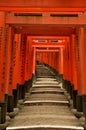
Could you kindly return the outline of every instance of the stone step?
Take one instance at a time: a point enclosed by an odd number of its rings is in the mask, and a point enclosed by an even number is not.
[[[29,93],[34,94],[41,94],[45,93],[56,94],[62,94],[63,96],[64,92],[65,91],[59,90],[33,90]]]
[[[37,78],[37,81],[56,81],[56,79],[54,78]]]
[[[46,82],[42,83],[41,82],[39,83],[40,82],[33,84],[35,85],[43,85],[41,86],[46,85],[53,85],[51,86],[56,85],[58,86],[58,83],[51,83],[53,82],[49,83],[50,82],[44,83]]]
[[[57,91],[61,90],[64,91],[60,88],[58,88],[50,87],[52,88],[46,87],[47,88],[43,87],[32,87],[32,91],[40,91],[38,90],[43,91],[47,91],[49,90],[52,91],[50,90],[54,91],[52,90]]]
[[[62,84],[58,84],[58,83],[55,78],[55,74],[51,71],[49,70],[51,69],[41,64],[36,66],[37,79],[35,83],[30,90],[30,92],[24,103],[24,106],[19,113],[14,119],[9,126],[8,128],[7,126],[7,130],[84,130],[84,128],[80,125],[79,121],[73,114],[70,110],[69,103],[66,98],[64,94],[64,92],[62,88]]]
[[[58,82],[57,81],[49,80],[44,80],[42,81],[36,81],[36,85],[38,82],[39,84],[42,83],[49,83],[58,84]]]
[[[53,85],[49,86],[50,85],[45,86],[43,85],[44,86],[40,85],[36,86],[38,85],[33,85],[32,89],[33,88],[38,89],[38,88],[42,88],[47,89],[53,88],[57,89],[62,87],[60,86],[55,85],[51,86]]]
[[[51,76],[47,75],[49,76],[45,75],[37,75],[37,78],[54,78],[54,76],[53,76],[49,75]]]
[[[32,94],[26,99],[31,101],[32,100],[56,100],[63,101],[67,101],[66,97],[64,95],[58,94],[53,94],[45,93],[47,94],[43,93],[45,94]]]
[[[69,106],[69,102],[67,101],[57,101],[53,100],[55,101],[51,100],[37,100],[35,101],[25,101],[24,104],[25,105],[31,106],[36,105],[61,105],[61,106],[63,105],[66,106],[64,105]]]
[[[72,112],[71,114],[69,107],[68,109],[68,106],[64,105],[66,106],[62,106],[58,105],[60,106],[54,105],[55,106],[42,105],[44,106],[39,105],[37,106],[24,106],[24,107],[20,114],[19,115],[19,116],[23,115],[21,116],[26,115],[27,115],[28,112],[30,117],[31,114],[31,116],[36,115],[40,115],[51,116],[49,115],[56,116],[66,116],[64,115],[69,116],[73,116]]]
[[[33,88],[34,87],[38,86],[36,87],[40,86],[39,87],[43,86],[47,86],[45,87],[50,86],[54,86],[58,87],[60,85],[54,84],[33,84]]]

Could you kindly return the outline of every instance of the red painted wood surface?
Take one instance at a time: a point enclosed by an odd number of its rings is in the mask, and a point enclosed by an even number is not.
[[[6,1],[4,0],[0,2],[0,36],[0,101],[3,102],[4,100],[4,96],[5,94],[12,95],[12,90],[17,88],[17,83],[21,84],[25,84],[24,83],[32,78],[32,74],[35,74],[35,68],[36,62],[38,59],[39,63],[44,62],[45,64],[49,64],[51,66],[59,72],[59,74],[63,74],[64,81],[65,80],[70,81],[74,86],[74,90],[78,90],[78,94],[81,95],[86,94],[86,81],[85,83],[86,75],[86,68],[85,70],[86,62],[86,43],[85,45],[86,37],[86,27],[83,25],[86,25],[86,14],[85,16],[86,8],[86,1],[84,0],[73,1],[72,3],[67,0],[65,1],[59,0],[61,1],[52,0],[48,1],[44,0],[44,2],[41,0],[36,0],[38,1],[33,0],[24,2],[23,0],[19,1],[15,0],[15,2],[12,0]],[[44,42],[40,42],[40,40],[44,40]],[[56,40],[56,42],[52,42],[52,40]]]
[[[4,38],[5,36],[5,13],[4,12],[0,12],[0,18],[1,16],[0,23],[0,101],[3,102],[4,100],[5,87],[6,73],[6,50],[7,52],[6,47],[6,43]]]

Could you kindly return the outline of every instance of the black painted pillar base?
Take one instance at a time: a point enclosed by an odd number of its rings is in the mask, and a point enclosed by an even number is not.
[[[12,95],[8,95],[8,101],[7,108],[7,112],[13,112],[14,104],[14,97]]]
[[[25,92],[28,92],[28,86],[29,82],[27,81],[25,81]]]
[[[18,101],[20,98],[20,86],[21,85],[17,84],[17,88],[18,94]]]
[[[25,86],[23,85],[18,85],[18,99],[21,100],[19,99],[24,99],[25,97]]]
[[[32,77],[28,82],[28,87],[29,85],[28,89],[30,89],[32,86]]]
[[[69,91],[70,97],[70,99],[73,99],[73,91],[74,87],[73,84],[70,83]]]
[[[22,95],[22,99],[25,99],[25,85],[22,85],[22,93],[21,91]]]
[[[80,96],[82,96],[82,110],[85,118],[85,122],[84,129],[86,130],[86,94]]]
[[[70,81],[66,81],[66,88],[68,93],[70,93],[70,85],[71,85]]]
[[[67,92],[68,92],[68,81],[66,80],[64,80],[64,87]]]
[[[4,102],[0,102],[0,106],[1,110],[0,115],[0,124],[4,124],[6,120],[6,103]]]
[[[22,85],[18,85],[18,98],[19,100],[22,99]]]
[[[8,94],[5,94],[4,99],[4,100],[7,104],[8,100]]]
[[[18,100],[18,90],[17,89],[13,89],[13,93],[14,101],[14,108],[18,107],[17,106]]]
[[[76,98],[76,107],[78,112],[83,112],[82,101],[82,95],[77,95]]]
[[[8,98],[8,94],[5,94],[4,99],[5,104],[6,102],[6,110],[7,110]]]
[[[77,102],[76,96],[77,98],[77,90],[73,90],[73,106],[75,110],[77,108],[77,104],[76,106],[77,103],[76,100]]]
[[[82,95],[82,106],[83,112],[86,118],[86,95]]]
[[[69,94],[71,99],[73,98],[73,91],[74,87],[72,83],[69,81],[67,81],[67,90]]]

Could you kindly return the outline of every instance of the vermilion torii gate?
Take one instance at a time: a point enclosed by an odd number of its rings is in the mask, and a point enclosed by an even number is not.
[[[27,83],[31,88],[32,79],[32,75],[35,74],[35,60],[37,56],[41,62],[45,62],[45,64],[51,66],[53,70],[58,72],[59,74],[63,74],[63,82],[64,80],[63,86],[70,94],[73,101],[73,108],[77,110],[78,112],[82,112],[86,114],[86,70],[85,68],[86,64],[86,11],[86,0],[77,0],[79,1],[73,0],[71,3],[67,0],[63,1],[63,0],[58,1],[54,0],[43,0],[33,0],[24,2],[23,0],[14,0],[16,1],[11,0],[7,1],[8,0],[0,1],[0,103],[1,111],[0,124],[5,124],[6,112],[13,112],[13,108],[17,107],[18,100],[24,98],[25,92],[27,89]],[[34,42],[34,40],[38,40],[40,39],[44,39],[47,41],[47,45],[45,42],[39,43]],[[60,40],[63,42],[50,42],[53,39],[58,41]]]

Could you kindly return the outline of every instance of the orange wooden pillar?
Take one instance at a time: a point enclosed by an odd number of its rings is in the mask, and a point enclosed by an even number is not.
[[[71,55],[70,50],[71,50],[70,46],[70,42],[69,37],[67,38],[66,39],[64,51],[64,73],[65,77],[64,77],[67,81],[71,81]]]
[[[7,37],[8,37],[7,40],[7,58],[6,71],[6,81],[5,85],[6,85],[5,89],[5,93],[8,97],[8,95],[12,95],[12,84],[11,86],[12,82],[12,69],[9,67],[13,67],[11,65],[12,53],[13,49],[12,51],[12,27],[10,26],[7,27],[8,32]]]
[[[63,74],[63,48],[60,48],[59,57],[60,57],[59,60],[59,72],[62,76]]]
[[[49,65],[49,52],[47,52],[47,65]]]
[[[59,50],[55,52],[54,51],[53,49],[53,55],[52,53],[53,57],[53,58],[51,56],[51,61],[53,59],[53,66],[54,64],[53,70],[55,74],[56,79],[59,80],[59,62],[58,64],[59,58]]]
[[[59,82],[62,82],[63,76],[63,59],[64,55],[63,54],[63,49],[65,48],[60,48],[59,53]]]
[[[29,55],[29,44],[27,40],[26,43],[26,51],[25,64],[25,81],[28,81],[29,76],[28,78],[28,73],[29,67],[28,69],[29,65],[28,66],[29,62],[29,57],[28,59]]]
[[[55,55],[56,57],[54,50],[53,51],[53,67],[55,70],[56,58]]]
[[[32,47],[32,41],[31,36],[30,38],[27,34],[26,36],[26,40],[25,45],[26,43],[26,47],[25,51],[26,49],[25,58],[25,86],[27,87],[25,87],[28,92],[29,89],[32,85],[32,70],[33,72],[32,67],[33,61],[32,56],[33,58]]]
[[[72,57],[72,52],[70,51],[74,48],[71,47],[72,42],[71,44],[71,40],[69,36],[67,39],[67,60],[68,58],[67,63],[67,83],[66,81],[67,85],[67,90],[70,95],[71,99],[72,97],[75,105],[76,105],[76,101],[75,98],[76,100],[77,91],[75,90],[73,90],[72,77],[72,65],[73,59],[71,59],[75,57]]]
[[[32,74],[35,75],[35,71],[36,59],[36,48],[34,46],[33,51],[33,66],[32,71],[33,69]]]
[[[67,43],[68,52],[67,50],[68,56],[68,81],[72,82],[71,81],[71,48],[70,43],[71,45],[70,38],[67,39],[68,45]]]
[[[63,86],[67,91],[69,94],[71,90],[70,91],[71,81],[71,77],[70,79],[71,75],[71,72],[70,74],[71,70],[71,66],[70,62],[71,62],[70,50],[70,46],[69,43],[70,45],[69,38],[67,38],[65,42],[65,44],[63,54],[64,55],[63,59],[63,63],[64,67],[63,65],[64,74],[63,77],[64,81]]]
[[[29,44],[27,36],[26,39],[26,48],[25,61],[25,89],[27,90],[24,90],[28,92],[29,88],[29,83],[30,78],[29,74],[30,76],[29,71],[29,59],[30,61],[29,52]]]
[[[33,72],[32,67],[33,61],[32,56],[33,58],[32,45],[32,39],[28,36],[27,38],[29,46],[29,58],[28,56],[29,62],[29,74],[28,72],[30,81],[32,80],[32,70]]]
[[[55,52],[55,70],[57,70],[57,59],[58,61],[57,56],[57,52]]]
[[[36,70],[35,72],[36,66],[36,48],[34,46],[33,51],[33,55],[32,60],[33,58],[32,69],[32,83],[33,81],[34,83],[35,79],[36,74],[35,76]]]
[[[64,75],[63,76],[64,80],[67,80],[68,75],[67,68],[68,70],[67,64],[68,66],[68,59],[67,46],[67,42],[65,42],[64,53],[63,51],[64,58],[63,62],[64,66],[63,67],[64,71]]]
[[[25,95],[25,63],[26,49],[26,35],[22,34],[21,35],[20,48],[20,68],[19,73],[20,71],[19,80],[18,93],[18,98],[20,99],[24,99]]]
[[[13,76],[12,83],[12,90],[13,94],[12,92],[14,101],[14,106],[12,107],[17,107],[18,95],[18,90],[19,76],[20,72],[19,74],[20,68],[20,48],[21,34],[14,34],[13,45],[13,74],[12,78]]]
[[[52,69],[54,66],[54,56],[52,51],[51,54],[51,58],[52,56],[51,63]]]
[[[5,92],[5,87],[6,73],[6,50],[7,52],[6,48],[5,35],[5,12],[0,12],[0,103],[1,111],[0,115],[1,113],[0,119],[0,123],[5,123],[6,109],[6,104],[4,100]]]
[[[71,57],[71,87],[70,85],[71,89],[71,98],[73,98],[73,106],[76,110],[76,104],[77,90],[77,74],[76,61],[76,46],[75,37],[76,39],[75,35],[71,35],[70,39],[71,41],[70,40],[71,44],[70,43],[71,51],[70,49]]]
[[[56,55],[56,68],[58,74],[59,71],[59,52],[57,52]]]
[[[72,73],[71,79],[71,83],[74,84],[74,90],[77,90],[77,74],[76,61],[76,46],[75,37],[76,39],[75,35],[71,35],[71,75]]]
[[[78,88],[77,104],[77,110],[79,111],[83,111],[86,117],[86,68],[85,70],[86,66],[86,44],[85,40],[86,36],[85,28],[84,27],[80,27],[82,28],[79,28],[78,36],[78,40],[77,53],[77,66],[78,72],[77,70],[78,73],[77,74]]]
[[[0,58],[1,62],[0,63],[0,102],[4,102],[4,98],[5,90],[4,92],[5,88],[5,75],[6,71],[5,73],[6,67],[6,59],[5,52],[6,54],[5,49],[5,39],[4,41],[5,35],[5,13],[4,12],[0,12],[0,18],[1,16],[0,23]]]
[[[46,65],[47,61],[47,56],[45,52],[43,52],[42,56],[43,54],[43,61]]]
[[[66,52],[67,54],[66,49],[66,44],[65,42],[64,53],[63,51],[64,58],[63,63],[64,65],[63,64],[64,73],[63,77],[65,81],[67,77],[66,74],[67,76],[66,70],[67,72],[67,66],[66,68],[67,64],[66,58],[67,60]],[[65,61],[66,61],[66,62],[65,63]]]
[[[52,53],[53,52],[49,52],[49,63],[50,67],[52,64],[52,55],[51,57]]]
[[[6,60],[7,58],[6,62],[7,60],[6,64],[7,62],[6,66],[6,81],[5,86],[6,84],[5,95],[5,100],[7,103],[7,110],[8,112],[12,112],[13,110],[13,104],[14,106],[13,101],[12,88],[13,74],[13,46],[12,48],[13,44],[13,41],[12,43],[14,35],[14,30],[11,26],[7,26],[7,31],[8,29],[7,36],[7,43],[6,41],[7,47],[6,46],[7,50],[6,56],[7,57]]]

